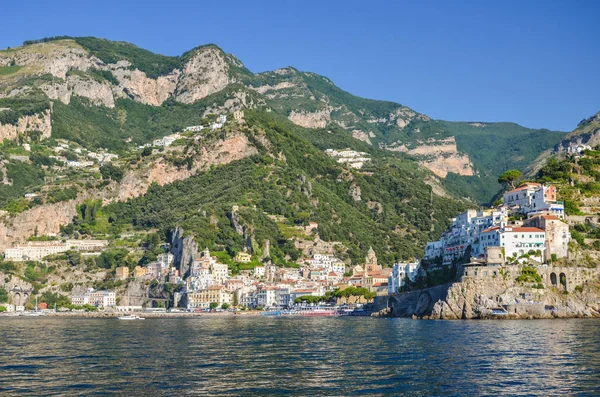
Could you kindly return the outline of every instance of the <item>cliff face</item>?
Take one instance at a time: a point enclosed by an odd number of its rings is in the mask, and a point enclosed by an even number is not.
[[[88,198],[102,198],[106,204],[116,200],[123,201],[143,195],[152,183],[163,185],[179,180],[186,179],[200,171],[208,169],[212,165],[226,164],[258,153],[257,149],[252,146],[245,135],[234,134],[225,139],[214,142],[202,148],[200,152],[195,158],[191,169],[175,167],[162,158],[143,167],[129,171],[119,185],[111,184],[102,191],[88,192],[71,201],[39,206],[25,211],[13,217],[5,217],[0,224],[0,251],[17,244],[25,241],[37,231],[38,235],[57,234],[60,230],[60,226],[70,223],[76,214],[75,206]]]
[[[89,78],[73,75],[75,76],[68,76],[65,80],[44,84],[39,87],[50,99],[59,100],[69,105],[72,95],[88,98],[93,105],[100,106],[102,105],[110,108],[114,107],[114,97],[111,85],[107,82],[102,82]]]
[[[0,52],[0,66],[12,63],[22,68],[13,76],[7,76],[11,78],[29,75],[38,75],[49,74],[57,78],[66,80],[68,70],[87,70],[91,68],[102,64],[102,61],[90,54],[73,40],[63,40],[44,43],[39,43],[21,47],[5,52]]]
[[[128,172],[123,179],[118,190],[118,200],[123,201],[145,194],[152,182],[163,185],[179,180],[186,179],[200,171],[208,169],[212,165],[227,164],[258,153],[255,147],[251,145],[245,135],[236,135],[217,142],[207,147],[203,147],[198,156],[195,157],[192,167],[189,169],[185,167],[181,168],[175,167],[162,158],[148,166]]]
[[[163,102],[174,94],[179,79],[182,73],[177,68],[171,73],[165,76],[160,76],[156,79],[148,78],[145,73],[136,69],[131,70],[128,62],[122,61],[114,65],[109,65],[108,67],[119,82],[119,86],[115,90],[116,94],[127,96],[139,102],[149,105],[156,106],[160,106]]]
[[[386,296],[377,297],[375,301],[375,310],[385,316],[437,319],[542,318],[581,317],[600,317],[600,269],[576,267],[567,268],[555,267],[537,268],[544,288],[534,288],[537,283],[517,282],[521,267],[516,266],[508,267],[488,267],[468,268],[460,281],[427,289]],[[503,315],[496,311],[506,311]]]
[[[468,269],[460,282],[452,284],[445,299],[437,301],[429,317],[443,319],[472,319],[493,317],[492,309],[502,307],[506,309],[508,317],[517,318],[589,317],[600,317],[600,271],[596,268],[573,267],[569,268],[553,267],[538,268],[542,288],[535,288],[535,283],[517,281],[521,269],[516,266],[500,268],[478,268]]]
[[[288,117],[290,121],[297,125],[307,128],[325,128],[327,124],[331,121],[331,108],[327,108],[322,110],[314,112],[296,111],[291,111]]]
[[[184,103],[192,103],[213,93],[220,91],[233,81],[229,77],[229,73],[230,69],[223,53],[218,48],[209,47],[198,50],[185,65],[177,89],[177,99]]]
[[[475,174],[472,164],[467,154],[459,152],[457,146],[455,136],[441,139],[431,138],[425,141],[418,141],[409,147],[405,144],[399,142],[383,147],[388,150],[406,153],[419,159],[419,163],[430,170],[439,177],[444,178],[450,173],[466,176],[471,176]]]
[[[28,132],[37,131],[41,132],[41,139],[46,139],[50,137],[52,129],[51,116],[51,109],[39,114],[23,116],[19,118],[16,124],[0,124],[0,141],[5,139],[12,140],[16,140],[19,136]]]
[[[184,231],[181,227],[177,227],[174,231],[171,237],[171,252],[174,256],[174,264],[179,269],[180,273],[183,277],[187,277],[194,258],[198,256],[198,246],[192,236],[188,236],[184,237]]]
[[[71,200],[71,201],[34,207],[13,217],[7,218],[0,220],[0,251],[3,251],[14,244],[25,242],[27,238],[35,234],[36,230],[38,235],[58,234],[60,230],[60,226],[71,222],[76,213],[75,205],[77,204],[77,200]]]

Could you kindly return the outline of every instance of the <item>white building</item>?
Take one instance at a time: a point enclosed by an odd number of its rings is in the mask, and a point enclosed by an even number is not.
[[[557,201],[557,191],[555,186],[551,185],[544,185],[537,183],[525,183],[515,189],[506,192],[503,196],[504,207],[505,206],[513,210],[524,214],[528,214],[534,212],[538,213],[549,212],[549,214],[558,216],[560,219],[564,219],[564,207],[563,203]]]
[[[276,306],[281,307],[288,307],[290,304],[290,291],[289,287],[280,287],[275,291],[276,297]]]
[[[333,272],[339,275],[344,275],[346,266],[344,262],[337,258],[331,255],[325,254],[314,254],[312,258],[305,259],[304,262],[310,266],[310,268],[315,270],[320,269],[324,269],[328,273]]]
[[[153,146],[169,147],[170,146],[177,140],[181,138],[181,134],[172,134],[159,139],[153,141]]]
[[[257,266],[253,268],[253,273],[255,277],[261,278],[265,276],[265,266]]]
[[[102,251],[109,243],[105,240],[67,240],[65,243],[57,241],[36,241],[23,244],[5,250],[5,259],[12,261],[40,260],[49,255],[54,255],[65,252],[69,250],[76,250],[88,252],[93,251]]]
[[[371,159],[368,153],[355,151],[350,149],[340,150],[330,149],[326,149],[325,152],[330,157],[337,159],[337,162],[341,164],[346,164],[351,167],[356,169],[360,169],[365,163],[370,161]]]
[[[116,305],[116,293],[111,291],[96,291],[92,289],[88,289],[87,293],[76,295],[72,295],[71,300],[72,304],[80,306],[85,305],[89,305],[98,307],[103,308],[112,307]]]
[[[533,227],[512,227],[506,226],[504,227],[493,227],[482,231],[481,236],[480,253],[485,253],[485,247],[502,247],[504,250],[504,258],[516,257],[517,259],[523,255],[527,254],[532,251],[540,254],[530,255],[532,258],[542,262],[546,246],[546,236],[544,230]]]
[[[479,242],[479,236],[482,230],[493,226],[506,224],[508,220],[508,212],[506,208],[501,207],[499,208],[480,211],[476,210],[469,210],[458,215],[452,220],[452,224],[442,235],[439,241],[429,242],[426,247],[424,259],[430,261],[441,258],[443,264],[449,264],[458,259],[462,258],[470,248],[477,252],[477,246]]]
[[[290,304],[293,304],[296,298],[304,296],[321,296],[325,293],[322,289],[316,288],[304,288],[302,289],[295,289],[290,291],[289,296],[289,300]]]
[[[418,272],[420,265],[419,260],[414,262],[404,263],[395,263],[392,268],[392,274],[388,278],[388,294],[397,293],[399,288],[405,284],[405,280],[407,277],[410,281],[414,281]]]
[[[277,293],[278,287],[265,287],[257,291],[257,302],[258,306],[261,306],[265,308],[269,307],[273,307],[277,306]]]

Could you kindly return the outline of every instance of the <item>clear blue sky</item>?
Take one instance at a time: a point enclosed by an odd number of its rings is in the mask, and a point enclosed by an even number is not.
[[[572,130],[580,120],[600,111],[600,1],[408,1],[205,1],[64,1],[27,0],[3,2],[0,29],[0,48],[19,45],[24,40],[57,35],[92,36],[128,41],[146,49],[169,55],[177,55],[200,44],[214,43],[239,57],[251,71],[258,72],[290,65],[327,76],[342,88],[360,96],[396,101],[438,119],[477,121],[513,121],[529,127]]]

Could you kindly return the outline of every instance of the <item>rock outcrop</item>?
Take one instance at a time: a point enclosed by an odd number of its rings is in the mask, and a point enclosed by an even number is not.
[[[252,146],[245,135],[236,135],[217,142],[209,147],[204,147],[199,155],[195,158],[191,168],[177,168],[162,158],[148,167],[141,169],[134,169],[126,174],[118,188],[118,200],[123,201],[145,194],[151,184],[156,183],[162,186],[166,184],[185,179],[195,174],[199,171],[208,169],[212,165],[223,164],[227,164],[258,153],[257,149]]]
[[[0,252],[15,244],[24,242],[37,231],[37,235],[45,235],[58,234],[60,231],[60,226],[71,222],[76,213],[75,206],[77,202],[76,200],[69,201],[35,207],[12,217],[6,217],[0,221]]]
[[[66,80],[44,84],[39,87],[50,99],[59,100],[68,105],[73,95],[89,99],[92,104],[98,106],[102,105],[110,108],[114,107],[114,99],[112,87],[108,82],[100,82],[92,78],[84,77],[75,75],[71,76],[67,76]]]
[[[171,252],[174,256],[174,263],[183,277],[187,277],[189,274],[190,268],[194,259],[198,256],[198,246],[193,237],[184,235],[184,231],[181,227],[177,227],[173,232],[171,239]]]
[[[181,102],[189,104],[221,90],[234,81],[230,80],[230,69],[224,53],[216,47],[209,46],[199,49],[184,66],[183,71],[178,84],[176,98]]]
[[[19,118],[16,124],[0,124],[0,141],[5,139],[10,140],[16,140],[20,135],[35,131],[39,131],[41,134],[41,139],[46,139],[50,137],[52,131],[51,114],[51,110],[47,110],[42,113],[23,116]]]
[[[475,173],[473,166],[467,154],[459,152],[457,148],[455,137],[454,136],[442,139],[437,139],[431,138],[426,141],[419,141],[410,147],[404,144],[398,143],[382,147],[391,151],[397,151],[406,153],[419,159],[419,163],[426,168],[430,170],[439,177],[444,178],[450,173],[466,176],[473,176]]]
[[[119,82],[117,90],[117,94],[121,93],[137,101],[148,105],[159,106],[167,99],[171,97],[174,93],[182,72],[176,69],[171,73],[164,76],[160,76],[156,79],[149,78],[145,73],[136,69],[132,70],[122,67],[123,63],[121,61],[116,68],[111,66],[112,73]]]
[[[385,310],[388,316],[454,320],[458,319],[523,318],[590,317],[600,317],[600,270],[580,267],[566,268],[550,267],[538,268],[542,283],[529,283],[516,280],[522,267],[516,266],[508,267],[484,267],[468,268],[460,281],[431,288],[386,296],[377,297],[375,301],[375,311]],[[564,274],[566,287],[559,280]]]
[[[327,108],[314,112],[308,112],[300,110],[296,111],[292,110],[288,116],[288,119],[295,124],[307,128],[324,128],[331,120],[331,113],[332,109],[328,107]]]
[[[88,70],[99,65],[102,65],[102,61],[90,54],[73,40],[62,40],[43,43],[32,44],[14,49],[9,52],[0,53],[0,64],[7,64],[10,62],[23,68],[19,74],[50,74],[58,78],[65,80],[67,76],[67,72],[72,69],[79,70]]]

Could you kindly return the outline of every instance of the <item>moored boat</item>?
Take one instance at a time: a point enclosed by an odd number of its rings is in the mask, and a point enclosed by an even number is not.
[[[145,318],[141,317],[140,317],[137,315],[130,314],[126,314],[126,315],[117,317],[120,320],[145,320]]]

